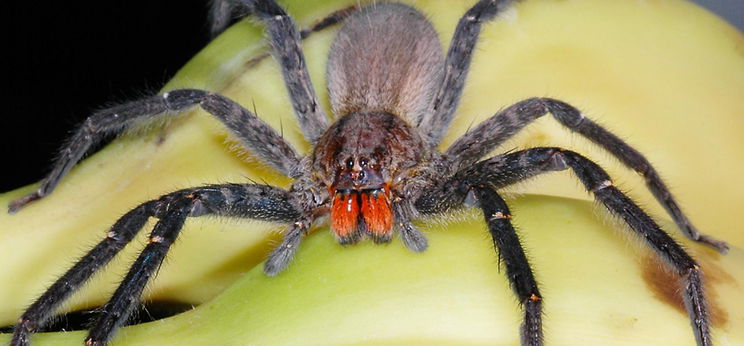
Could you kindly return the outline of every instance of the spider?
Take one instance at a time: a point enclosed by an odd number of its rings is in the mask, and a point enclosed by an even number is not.
[[[140,204],[116,221],[103,239],[58,280],[21,315],[13,334],[12,345],[29,345],[29,335],[43,325],[57,307],[132,240],[151,216],[158,219],[143,250],[92,326],[85,344],[105,344],[126,320],[150,278],[155,274],[188,217],[218,215],[287,223],[283,240],[267,258],[263,270],[272,277],[287,269],[304,236],[318,219],[329,215],[332,236],[341,244],[349,245],[367,239],[377,243],[389,243],[397,232],[407,248],[421,253],[429,247],[426,238],[412,223],[415,219],[454,211],[468,204],[480,208],[509,281],[523,309],[522,344],[542,345],[542,296],[511,220],[510,210],[498,190],[542,173],[571,169],[597,201],[628,224],[681,279],[686,305],[698,345],[711,345],[709,319],[699,265],[637,205],[617,188],[604,170],[581,154],[557,147],[538,147],[486,157],[492,150],[537,118],[550,113],[560,124],[598,144],[645,178],[648,186],[687,237],[725,253],[727,244],[698,232],[683,213],[662,180],[643,155],[563,101],[549,98],[530,98],[503,109],[467,132],[441,153],[436,150],[457,109],[481,26],[509,6],[513,1],[480,0],[461,17],[445,56],[437,35],[428,20],[415,8],[391,1],[364,6],[347,17],[330,50],[327,67],[328,89],[334,122],[329,124],[310,82],[300,47],[300,34],[286,12],[272,0],[242,0],[237,10],[253,13],[265,23],[304,137],[315,146],[310,154],[302,157],[273,129],[248,110],[220,94],[194,89],[181,89],[100,111],[86,120],[72,138],[37,191],[10,203],[11,213],[51,193],[58,182],[102,135],[164,112],[178,112],[198,105],[222,122],[254,155],[294,180],[289,189],[256,183],[211,185],[180,190]],[[233,12],[227,7],[218,18]]]

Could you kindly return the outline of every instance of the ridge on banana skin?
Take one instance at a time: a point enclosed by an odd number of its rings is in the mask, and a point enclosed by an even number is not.
[[[741,150],[744,146],[744,38],[735,29],[693,5],[681,1],[523,1],[497,21],[485,26],[459,111],[442,147],[499,109],[531,96],[552,96],[573,104],[642,151],[661,173],[700,230],[729,242],[734,248],[725,256],[684,240],[673,223],[661,222],[665,229],[682,242],[702,264],[714,316],[714,336],[717,344],[744,344],[744,232],[736,217],[744,207]],[[518,343],[519,309],[497,260],[478,211],[472,210],[458,216],[449,224],[429,223],[430,249],[421,255],[408,252],[398,240],[385,247],[367,243],[343,249],[321,228],[306,240],[288,271],[271,279],[262,274],[260,263],[278,237],[277,226],[246,220],[190,219],[155,281],[146,289],[146,299],[175,301],[200,305],[196,309],[161,321],[120,329],[113,343],[132,344],[294,343],[311,341],[315,343]],[[234,151],[223,127],[199,110],[172,121],[165,131],[121,138],[83,162],[66,177],[52,195],[12,215],[0,214],[0,311],[1,325],[11,325],[23,309],[102,236],[115,219],[137,204],[176,189],[205,183],[256,180],[286,187],[290,182],[246,154]],[[512,189],[526,195],[509,199],[520,234],[544,294],[546,340],[553,344],[694,344],[688,317],[667,293],[674,280],[665,277],[644,247],[624,235],[622,227],[596,208],[570,173],[552,173]],[[252,107],[303,153],[311,150],[299,133],[277,67],[269,58],[248,69],[244,62],[263,51],[261,28],[245,21],[221,36],[190,62],[165,88],[191,87],[219,90],[244,105]],[[579,151],[599,162],[630,195],[660,220],[669,219],[635,174],[583,139],[559,127],[549,116],[532,125],[500,150],[543,145],[562,146]],[[139,238],[64,307],[74,311],[103,304],[145,241],[147,225]],[[411,1],[430,15],[446,47],[459,17],[472,1]],[[325,30],[303,42],[310,72],[323,104],[325,56],[334,30]],[[315,1],[282,2],[303,26],[355,1]],[[85,332],[68,332],[34,336],[36,344],[81,344]],[[30,186],[0,196],[2,205],[36,188]]]

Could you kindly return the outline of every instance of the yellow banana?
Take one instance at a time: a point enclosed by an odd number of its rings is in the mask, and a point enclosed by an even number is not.
[[[702,264],[713,314],[714,337],[718,344],[744,344],[744,233],[737,213],[744,210],[741,151],[744,145],[744,36],[721,20],[685,1],[535,0],[520,3],[484,29],[457,117],[444,142],[443,148],[476,123],[520,99],[545,95],[571,102],[649,157],[700,230],[729,242],[733,249],[725,256],[685,240],[671,222],[661,222]],[[195,304],[195,309],[167,319],[121,329],[112,342],[121,345],[312,344],[517,344],[521,314],[504,275],[500,270],[480,213],[474,210],[453,216],[448,222],[422,222],[431,243],[428,251],[414,255],[398,241],[383,247],[368,243],[342,248],[321,228],[306,240],[287,271],[274,278],[265,277],[259,265],[278,237],[276,226],[245,220],[191,219],[156,278],[146,291],[145,299]],[[51,195],[12,215],[0,214],[0,324],[12,325],[25,307],[97,241],[118,217],[139,203],[180,188],[218,182],[241,182],[252,179],[286,187],[290,181],[234,147],[224,127],[197,109],[154,131],[122,137],[78,165]],[[553,173],[511,189],[514,218],[544,295],[546,342],[557,345],[695,344],[687,315],[674,297],[677,280],[660,270],[651,252],[624,234],[623,227],[594,206],[571,173]],[[311,149],[301,138],[276,65],[270,58],[248,64],[265,50],[261,28],[248,20],[233,27],[200,52],[165,88],[194,87],[218,91],[253,109],[305,154]],[[602,151],[545,116],[500,150],[544,145],[561,146],[579,151],[607,168],[617,182],[659,220],[669,219],[637,176]],[[150,223],[139,238],[64,307],[72,311],[103,304],[144,242]],[[459,17],[474,1],[422,0],[409,2],[428,13],[446,46]],[[312,35],[303,44],[311,74],[323,104],[325,58],[334,29]],[[282,2],[304,27],[354,0],[293,0]],[[35,344],[81,344],[84,331],[34,335]],[[31,186],[0,195],[1,206],[35,189]]]

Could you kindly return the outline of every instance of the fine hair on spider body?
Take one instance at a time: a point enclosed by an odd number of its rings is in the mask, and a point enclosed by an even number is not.
[[[113,295],[96,316],[84,344],[97,346],[107,343],[132,312],[144,288],[163,261],[187,218],[210,215],[255,219],[287,224],[283,239],[266,260],[263,270],[272,277],[288,268],[300,243],[319,217],[329,215],[331,233],[340,244],[353,244],[368,239],[376,243],[389,243],[397,231],[406,247],[417,253],[428,249],[427,239],[412,223],[419,218],[451,212],[471,200],[483,211],[484,220],[514,292],[522,308],[521,342],[525,345],[543,345],[542,310],[543,298],[511,221],[511,212],[498,190],[540,174],[570,169],[597,201],[629,226],[679,278],[695,341],[700,345],[711,345],[710,318],[703,287],[701,266],[635,203],[619,190],[601,167],[578,153],[558,147],[537,147],[488,157],[489,153],[533,121],[548,113],[567,129],[588,138],[644,177],[649,189],[687,237],[725,253],[727,244],[699,232],[687,218],[654,168],[642,154],[568,104],[552,98],[532,97],[503,109],[468,131],[442,152],[436,150],[456,112],[482,25],[492,20],[514,1],[479,0],[460,19],[445,55],[431,23],[418,10],[397,2],[381,2],[330,15],[324,26],[343,21],[329,51],[326,74],[332,117],[326,115],[311,84],[300,44],[304,32],[299,32],[289,15],[273,0],[214,1],[212,14],[215,33],[223,29],[232,13],[253,14],[265,24],[272,50],[280,66],[291,102],[305,139],[314,146],[310,153],[301,156],[278,132],[242,106],[224,96],[204,90],[180,89],[99,111],[85,121],[70,140],[37,191],[10,203],[11,214],[51,193],[57,184],[102,136],[165,112],[175,113],[199,106],[224,124],[252,154],[295,181],[288,189],[257,183],[219,184],[183,189],[140,204],[116,221],[104,238],[43,293],[18,319],[11,345],[29,345],[32,334],[50,319],[55,310],[130,242],[151,217],[158,220],[148,238],[148,242]]]

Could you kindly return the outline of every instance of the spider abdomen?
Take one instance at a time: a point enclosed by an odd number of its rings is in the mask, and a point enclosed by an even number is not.
[[[443,55],[438,36],[429,21],[417,10],[409,6],[398,3],[380,3],[365,7],[345,21],[344,25],[334,40],[327,63],[327,75],[329,95],[333,112],[338,117],[361,111],[379,111],[392,113],[404,118],[415,125],[429,105],[440,82],[443,69]]]

